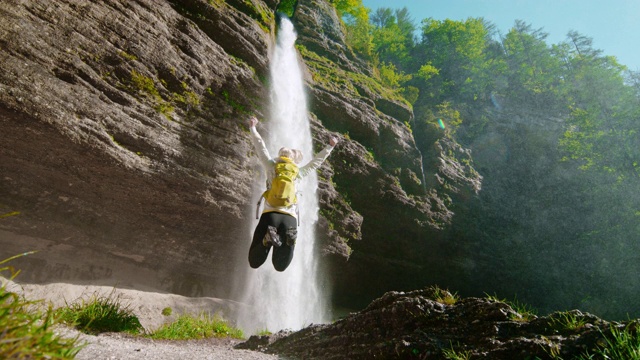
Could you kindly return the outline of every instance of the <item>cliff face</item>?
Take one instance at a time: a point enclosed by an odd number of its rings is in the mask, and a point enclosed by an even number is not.
[[[16,266],[24,270],[20,280],[37,282],[60,281],[114,285],[173,292],[185,295],[230,296],[229,274],[247,266],[245,260],[250,235],[243,224],[253,215],[251,189],[257,165],[245,123],[251,114],[266,115],[268,63],[275,23],[276,1],[116,1],[90,2],[60,1],[44,4],[18,0],[0,3],[0,39],[2,68],[0,80],[0,214],[18,210],[21,214],[0,220],[0,257],[39,249],[39,253],[20,259]],[[355,307],[390,289],[403,289],[436,282],[441,278],[440,264],[450,260],[442,253],[444,233],[453,216],[450,205],[479,189],[479,178],[465,176],[469,169],[444,156],[451,151],[465,151],[434,132],[434,151],[425,158],[417,149],[410,127],[413,117],[410,107],[386,92],[371,78],[372,72],[346,45],[338,17],[328,3],[318,0],[301,0],[293,17],[299,34],[298,47],[308,70],[306,79],[314,138],[325,139],[329,132],[342,134],[343,140],[320,172],[321,217],[318,226],[325,269],[330,270],[337,301]]]
[[[267,73],[274,3],[254,2],[256,10],[267,15],[262,24],[228,2],[212,6],[200,1],[163,2],[151,1],[61,2],[50,3],[11,1],[2,3],[0,97],[0,160],[2,212],[19,211],[21,215],[3,219],[0,234],[3,256],[34,250],[41,252],[20,260],[17,266],[25,270],[21,281],[117,282],[120,286],[141,286],[192,295],[212,294],[227,296],[225,282],[233,268],[228,259],[246,235],[239,224],[246,218],[246,201],[250,194],[252,165],[251,150],[243,125],[247,111],[261,112],[266,91],[260,79]]]
[[[372,80],[372,70],[356,57],[346,45],[340,22],[331,6],[322,0],[300,0],[293,17],[298,33],[299,50],[309,70],[307,81],[311,112],[318,118],[326,129],[343,134],[346,140],[331,157],[330,170],[322,174],[331,180],[339,195],[337,201],[332,195],[322,196],[326,221],[341,225],[332,227],[337,230],[328,234],[334,244],[346,239],[351,253],[347,263],[341,258],[330,256],[328,260],[329,273],[336,288],[336,301],[349,306],[365,306],[367,301],[383,294],[386,289],[407,289],[439,282],[449,275],[455,266],[447,265],[454,261],[447,248],[446,231],[453,218],[452,206],[480,190],[481,177],[468,166],[463,165],[449,154],[456,153],[458,159],[470,159],[469,153],[435,127],[422,130],[430,134],[429,154],[420,154],[412,133],[413,111],[404,101]],[[346,211],[332,212],[335,203],[342,204],[343,209],[352,210],[363,218],[359,233],[340,231],[347,228],[343,222]]]

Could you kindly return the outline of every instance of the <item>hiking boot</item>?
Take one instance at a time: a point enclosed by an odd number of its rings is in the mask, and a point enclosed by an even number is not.
[[[283,244],[281,242],[276,228],[272,226],[268,226],[267,232],[263,240],[263,244],[265,247],[272,246],[279,247]]]
[[[297,236],[297,228],[288,228],[286,231],[285,236],[287,245],[290,246],[294,246],[296,242]]]

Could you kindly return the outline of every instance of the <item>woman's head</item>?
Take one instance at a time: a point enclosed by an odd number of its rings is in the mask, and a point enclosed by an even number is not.
[[[301,151],[296,149],[292,149],[284,147],[282,147],[279,151],[278,155],[281,157],[286,157],[292,160],[296,163],[300,163],[303,159],[303,155]]]

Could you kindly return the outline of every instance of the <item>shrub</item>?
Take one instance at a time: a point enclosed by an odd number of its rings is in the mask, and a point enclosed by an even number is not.
[[[228,336],[240,339],[244,337],[241,330],[229,326],[227,322],[216,316],[212,316],[206,313],[202,313],[197,317],[188,314],[184,314],[178,317],[174,322],[164,325],[147,336],[153,339],[169,339],[173,340],[200,339],[214,337],[224,337]]]
[[[140,333],[143,329],[138,319],[129,308],[121,303],[119,298],[111,296],[100,296],[94,295],[88,300],[82,300],[62,308],[56,310],[56,313],[62,321],[73,326],[83,332],[90,334],[95,334],[105,332],[126,332],[134,334]]]
[[[431,297],[433,300],[446,305],[452,305],[456,303],[459,299],[458,293],[452,293],[445,289],[441,289],[439,286],[435,285],[428,288],[427,287],[427,291],[431,292]]]

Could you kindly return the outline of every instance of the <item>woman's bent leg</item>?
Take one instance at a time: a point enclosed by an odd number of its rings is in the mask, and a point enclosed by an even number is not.
[[[275,248],[272,257],[272,262],[275,270],[282,272],[289,266],[292,260],[294,252],[297,233],[297,221],[294,217],[289,215],[279,214],[278,223],[278,233],[282,242],[282,246]]]
[[[257,226],[255,230],[250,248],[248,257],[251,268],[258,268],[265,262],[269,252],[270,247],[263,245],[263,240],[268,228],[271,219],[270,218],[269,213],[264,213],[261,217]]]

